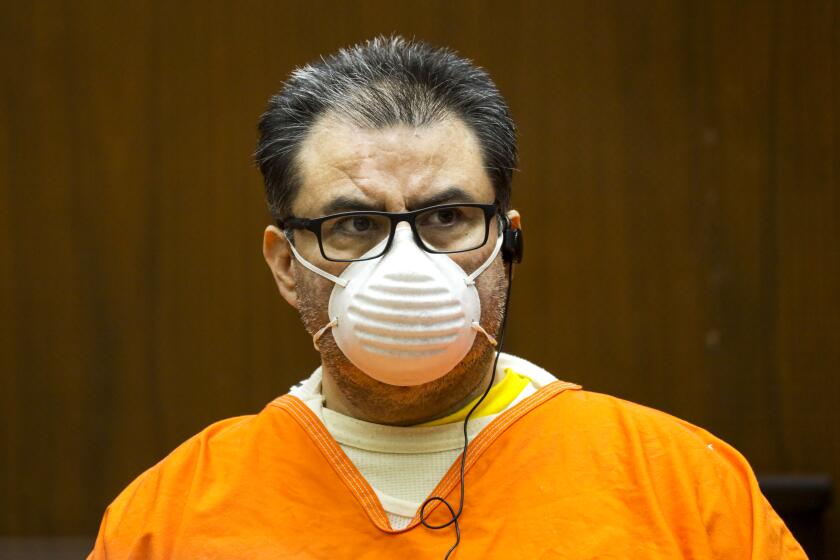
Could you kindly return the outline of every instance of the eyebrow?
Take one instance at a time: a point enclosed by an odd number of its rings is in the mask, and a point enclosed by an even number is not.
[[[345,195],[341,195],[328,202],[321,210],[320,215],[324,216],[338,213],[356,211],[385,211],[385,205],[381,203],[373,203],[361,198]],[[420,209],[453,202],[463,202],[470,203],[476,201],[475,197],[459,186],[450,186],[442,191],[409,205],[408,210]]]
[[[460,187],[456,186],[452,186],[427,198],[422,199],[409,205],[409,210],[419,209],[448,203],[459,202],[471,203],[477,201],[472,195]]]
[[[337,197],[332,200],[321,209],[322,216],[351,211],[385,211],[385,207],[383,203],[372,203],[364,199],[355,197],[342,195]]]

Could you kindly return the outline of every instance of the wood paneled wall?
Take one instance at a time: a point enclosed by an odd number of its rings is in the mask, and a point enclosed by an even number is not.
[[[397,32],[453,47],[487,67],[510,102],[520,130],[521,160],[512,195],[527,231],[527,257],[516,278],[509,349],[587,387],[656,407],[708,428],[740,449],[759,472],[829,472],[840,480],[840,224],[840,97],[840,6],[831,1],[657,2],[193,2],[195,3],[9,2],[0,21],[0,59],[3,69],[0,124],[0,534],[93,534],[106,504],[136,475],[216,418],[252,413],[312,370],[318,360],[296,317],[278,296],[261,255],[261,231],[268,222],[259,175],[251,163],[256,122],[268,98],[296,65],[375,34]],[[832,519],[835,550],[840,550],[840,520]]]

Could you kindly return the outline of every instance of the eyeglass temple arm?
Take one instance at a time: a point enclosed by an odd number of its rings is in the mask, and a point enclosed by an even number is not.
[[[290,229],[307,229],[309,226],[312,220],[300,218],[290,217],[285,219],[276,219],[275,221],[278,226],[281,230]]]

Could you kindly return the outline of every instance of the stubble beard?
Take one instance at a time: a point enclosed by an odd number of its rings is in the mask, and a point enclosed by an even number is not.
[[[496,350],[483,335],[477,334],[471,348],[462,361],[442,377],[418,386],[398,386],[386,384],[371,378],[346,358],[328,329],[318,341],[325,380],[329,379],[340,392],[344,408],[350,408],[349,413],[356,418],[370,422],[393,425],[411,425],[444,416],[458,409],[483,392],[488,383]],[[329,322],[327,307],[334,284],[296,265],[297,298],[299,313],[306,329],[311,336]],[[504,301],[507,283],[505,269],[501,259],[497,258],[475,281],[481,303],[481,326],[498,339],[504,311]]]

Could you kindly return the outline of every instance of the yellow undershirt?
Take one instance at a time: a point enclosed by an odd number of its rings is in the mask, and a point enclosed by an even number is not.
[[[491,388],[484,400],[470,418],[478,418],[498,413],[507,408],[522,391],[525,387],[531,383],[531,379],[508,368],[504,370],[504,376],[502,380]],[[419,424],[417,426],[436,426],[463,421],[470,410],[480,398],[479,396],[459,410],[451,414],[441,418]]]

